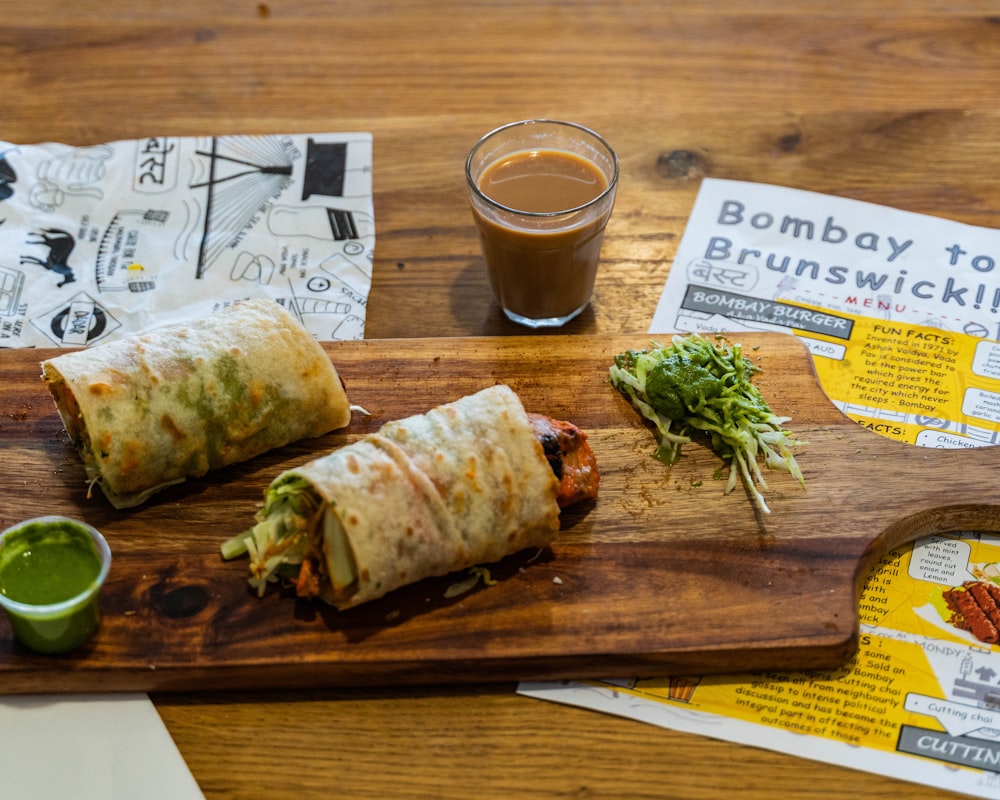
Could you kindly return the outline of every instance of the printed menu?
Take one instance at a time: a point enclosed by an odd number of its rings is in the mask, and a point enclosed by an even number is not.
[[[271,297],[291,311],[319,340],[363,339],[375,235],[371,184],[372,138],[370,133],[322,133],[288,135],[153,137],[81,147],[52,143],[21,145],[0,143],[0,347],[86,347],[151,327],[203,317],[220,306],[248,297]]]
[[[708,179],[703,182],[649,332],[783,331],[799,337],[809,348],[822,386],[832,402],[858,424],[887,437],[925,447],[950,448],[987,446],[1000,443],[1000,232],[844,198],[761,184]],[[838,669],[703,676],[619,676],[601,681],[520,684],[519,693],[641,720],[656,725],[767,748],[985,798],[1000,798],[1000,533],[957,531],[925,538],[885,554],[869,572],[859,595],[860,647],[852,659]]]

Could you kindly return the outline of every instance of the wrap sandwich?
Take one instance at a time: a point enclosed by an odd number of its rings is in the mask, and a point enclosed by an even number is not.
[[[303,438],[318,436],[347,425],[352,414],[347,395],[335,368],[319,343],[279,304],[271,300],[241,301],[193,323],[173,325],[44,360],[41,373],[68,433],[81,458],[91,487],[96,483],[116,508],[135,507],[163,488]]]
[[[343,610],[377,598],[401,586],[429,577],[499,560],[522,549],[549,545],[558,532],[561,506],[596,496],[600,477],[585,435],[577,427],[526,412],[517,395],[506,385],[497,385],[418,415],[387,423],[377,432],[278,476],[267,489],[257,525],[222,544],[223,558],[250,554],[250,583],[262,596],[268,584],[284,578],[294,582],[298,596],[318,597]]]

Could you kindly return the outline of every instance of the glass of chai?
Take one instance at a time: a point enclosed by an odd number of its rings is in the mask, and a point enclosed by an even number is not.
[[[532,328],[559,327],[578,315],[590,303],[605,227],[613,209],[619,170],[617,154],[597,133],[575,123],[540,119],[515,122],[496,129],[479,139],[466,160],[466,177],[473,214],[479,231],[491,288],[507,318]]]

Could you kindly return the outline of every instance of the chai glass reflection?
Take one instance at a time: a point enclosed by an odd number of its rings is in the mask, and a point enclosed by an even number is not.
[[[466,163],[466,177],[472,210],[479,232],[491,288],[505,315],[513,321],[532,328],[558,327],[582,313],[591,299],[606,225],[613,209],[619,173],[618,155],[600,135],[576,123],[540,119],[516,122],[497,128],[480,139],[469,153]]]

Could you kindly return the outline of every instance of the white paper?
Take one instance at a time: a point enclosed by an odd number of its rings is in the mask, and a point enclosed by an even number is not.
[[[959,770],[947,762],[899,757],[887,757],[884,753],[839,742],[806,736],[783,730],[763,729],[760,725],[709,713],[693,711],[631,696],[616,690],[615,682],[586,683],[562,682],[523,683],[518,688],[518,694],[589,709],[642,722],[667,729],[705,736],[754,747],[762,747],[787,754],[982,798],[1000,798],[1000,776],[993,772]]]
[[[249,136],[155,137],[82,147],[53,144],[0,144],[0,347],[84,347],[156,326],[203,317],[218,307],[246,297],[271,297],[284,305],[320,340],[363,339],[375,235],[371,185],[372,145],[368,132]]]
[[[836,314],[806,316],[797,305],[940,328],[990,340],[1000,339],[1000,235],[998,231],[858,201],[770,185],[705,178],[651,324],[651,331],[798,330],[807,339],[810,331],[834,336],[845,333]]]
[[[0,769],[3,797],[18,800],[201,800],[203,796],[152,703],[143,695],[126,694],[70,697],[38,695],[0,698]]]

